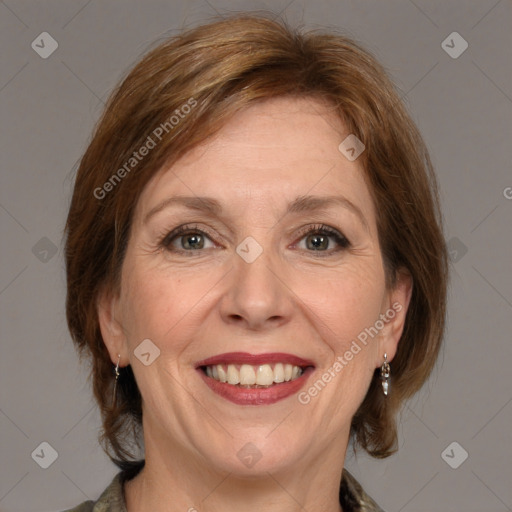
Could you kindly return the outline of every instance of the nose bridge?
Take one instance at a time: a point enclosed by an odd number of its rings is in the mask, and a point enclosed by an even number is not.
[[[231,276],[229,286],[223,301],[222,314],[226,321],[244,323],[246,327],[253,329],[263,327],[269,322],[274,324],[286,321],[290,314],[290,301],[285,288],[279,277],[279,259],[273,255],[270,248],[263,248],[254,238],[248,237],[239,244],[234,255],[234,267]]]

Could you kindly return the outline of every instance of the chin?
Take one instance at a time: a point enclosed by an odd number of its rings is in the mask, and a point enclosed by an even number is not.
[[[226,439],[226,450],[211,452],[207,455],[213,466],[243,478],[255,478],[283,471],[295,467],[297,463],[304,455],[299,447],[309,444],[304,442],[298,443],[299,434],[293,435],[289,433],[285,436],[274,433],[269,434],[273,427],[253,431],[249,436],[246,432],[239,437],[230,438]]]

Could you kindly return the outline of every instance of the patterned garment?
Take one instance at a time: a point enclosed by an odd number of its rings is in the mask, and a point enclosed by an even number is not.
[[[128,473],[121,471],[115,477],[96,502],[91,501],[87,501],[73,508],[63,512],[127,512],[125,502],[123,491],[123,483],[128,479]],[[384,512],[365,492],[357,481],[348,471],[344,469],[341,481],[339,499],[343,512]],[[130,477],[136,476],[132,473]]]

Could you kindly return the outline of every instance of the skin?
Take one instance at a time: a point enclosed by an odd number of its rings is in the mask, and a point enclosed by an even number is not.
[[[365,396],[375,368],[382,366],[384,352],[392,362],[402,331],[413,284],[404,272],[393,290],[387,289],[376,225],[376,213],[359,160],[350,163],[337,148],[348,133],[328,105],[313,99],[279,98],[262,102],[237,114],[215,137],[190,152],[170,168],[163,168],[147,185],[138,202],[123,268],[119,295],[103,292],[98,305],[101,331],[114,365],[121,354],[120,366],[131,364],[143,398],[143,419],[146,465],[139,475],[125,484],[128,511],[185,511],[191,509],[214,511],[301,511],[339,511],[338,490],[353,416]],[[302,390],[306,390],[345,353],[361,331],[372,325],[397,302],[404,307],[308,404],[300,404],[296,394],[271,405],[239,406],[220,397],[208,388],[195,370],[197,361],[225,352],[242,351],[251,353],[286,352],[314,361],[315,370]],[[218,216],[173,205],[144,220],[148,213],[165,199],[179,195],[215,198],[223,208]],[[313,211],[286,213],[287,206],[298,196],[323,196],[342,195],[361,211],[364,222],[348,208],[338,204]],[[178,237],[165,248],[160,240],[177,226],[191,223],[193,229],[208,230],[201,249],[182,249],[191,236]],[[345,249],[330,236],[322,251],[312,249],[311,241],[318,240],[318,224],[335,228],[351,242]],[[236,246],[249,235],[263,247],[262,255],[249,264],[236,253]],[[145,367],[134,354],[135,348],[147,337],[160,349],[160,357]],[[262,458],[250,469],[236,455],[249,442],[258,448]],[[309,227],[314,230],[308,234],[300,230]]]

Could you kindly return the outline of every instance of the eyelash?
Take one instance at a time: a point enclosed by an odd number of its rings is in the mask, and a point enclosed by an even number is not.
[[[338,247],[337,249],[325,251],[307,251],[313,253],[317,253],[316,256],[321,257],[347,249],[351,246],[350,241],[342,234],[337,230],[324,224],[316,224],[318,225],[307,226],[299,231],[299,242],[306,236],[310,234],[326,235],[333,238]]]
[[[326,235],[333,238],[339,249],[324,251],[307,251],[313,253],[317,253],[316,256],[320,257],[324,257],[348,248],[351,246],[350,241],[342,234],[337,230],[329,226],[321,224],[308,226],[300,230],[298,234],[300,238],[294,245],[301,241],[305,237],[310,234]],[[188,254],[196,252],[195,250],[173,249],[169,248],[170,244],[178,237],[190,234],[199,234],[208,237],[213,243],[213,236],[206,229],[199,229],[197,225],[182,225],[167,233],[162,237],[159,243],[159,247],[163,248],[171,252],[188,253]]]

